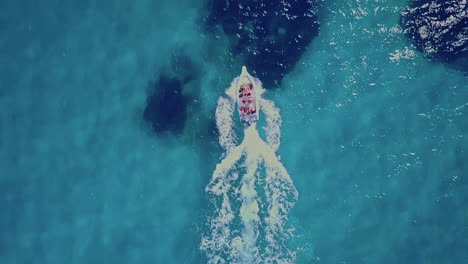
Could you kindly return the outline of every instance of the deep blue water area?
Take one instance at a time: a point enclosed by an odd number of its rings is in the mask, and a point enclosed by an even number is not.
[[[190,1],[15,1],[0,1],[0,209],[0,263],[207,263],[206,255],[199,249],[207,218],[214,210],[204,189],[222,155],[214,118],[217,101],[244,64],[263,82],[267,91],[264,96],[280,107],[282,141],[278,152],[299,193],[299,197],[288,218],[298,237],[287,243],[303,249],[297,254],[297,263],[468,263],[468,77],[466,1],[461,0],[289,1]]]

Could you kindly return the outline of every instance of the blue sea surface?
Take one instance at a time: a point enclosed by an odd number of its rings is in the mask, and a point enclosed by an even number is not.
[[[204,1],[17,1],[3,0],[0,7],[0,263],[208,263],[199,243],[213,208],[204,189],[224,151],[219,147],[214,115],[217,101],[244,64],[242,57],[230,52],[229,38],[218,31],[206,32],[201,18],[208,12]],[[401,14],[409,4],[407,0],[347,1],[317,1],[315,11],[321,29],[277,88],[268,87],[265,96],[279,107],[282,118],[280,156],[299,193],[299,197],[288,217],[298,236],[287,243],[303,249],[297,254],[297,263],[468,263],[468,65],[445,62],[426,55],[413,44],[400,24]],[[144,111],[167,111],[163,118],[149,123]],[[148,108],[151,95],[156,95],[155,106]],[[171,83],[175,90],[163,90],[164,83]],[[169,76],[167,82],[161,81],[161,76]]]

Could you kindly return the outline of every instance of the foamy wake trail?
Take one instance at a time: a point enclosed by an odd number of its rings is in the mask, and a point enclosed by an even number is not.
[[[216,167],[211,180],[206,188],[216,209],[215,213],[209,220],[210,231],[203,236],[200,248],[206,252],[208,259],[208,263],[295,263],[296,252],[286,247],[286,241],[291,238],[292,230],[285,228],[288,213],[297,199],[298,194],[287,171],[275,153],[280,143],[280,133],[281,117],[273,102],[263,99],[259,100],[260,110],[264,113],[267,123],[265,127],[266,142],[261,139],[255,126],[252,125],[244,131],[244,138],[240,146],[235,146],[237,138],[233,130],[232,116],[236,106],[228,99],[220,98],[216,112],[216,121],[220,135],[220,144],[226,151],[226,156]]]

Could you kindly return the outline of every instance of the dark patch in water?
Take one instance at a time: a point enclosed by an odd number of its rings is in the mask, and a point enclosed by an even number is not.
[[[153,131],[159,134],[166,132],[177,135],[183,131],[188,117],[187,112],[190,103],[194,101],[194,98],[199,96],[193,92],[189,91],[189,83],[199,75],[198,69],[190,57],[185,54],[182,49],[178,48],[174,51],[167,66],[159,73],[159,77],[154,81],[150,83],[149,97],[147,99],[147,103],[143,113],[143,119],[150,124]]]
[[[251,69],[256,77],[260,78],[266,87],[279,86],[285,74],[292,70],[312,40],[318,35],[319,25],[314,10],[313,0],[292,0],[288,1],[256,0],[245,1],[239,0],[210,0],[209,5],[209,16],[204,20],[210,30],[218,25],[231,40],[231,52],[235,55],[244,56],[246,66]]]
[[[148,97],[146,106],[143,114],[144,120],[150,123],[153,130],[158,133],[167,131],[175,133],[179,133],[183,130],[186,118],[187,99],[182,94],[183,83],[176,78],[163,75],[154,83],[154,93]]]
[[[212,136],[212,132],[216,127],[214,120],[214,116],[206,115],[202,110],[200,89],[203,82],[200,78],[203,66],[196,62],[197,60],[187,54],[182,47],[177,47],[172,51],[172,55],[168,63],[158,74],[156,80],[150,82],[148,96],[143,114],[143,119],[150,125],[151,129],[157,136],[166,135],[180,136],[185,129],[191,133],[185,133],[184,140],[209,140]],[[191,141],[191,144],[199,144]]]
[[[402,13],[401,23],[405,33],[420,51],[424,52],[428,56],[446,62],[453,62],[468,55],[468,25],[467,4],[460,0],[434,0],[430,1],[426,0],[416,0],[411,2],[407,10]]]

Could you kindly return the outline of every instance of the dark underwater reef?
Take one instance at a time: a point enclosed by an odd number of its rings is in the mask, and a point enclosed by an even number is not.
[[[229,39],[231,52],[235,56],[240,56],[244,58],[244,64],[265,84],[265,88],[269,88],[279,86],[284,76],[292,70],[313,39],[318,35],[319,25],[315,12],[315,1],[307,0],[246,0],[209,0],[207,5],[208,13],[204,20],[207,31],[222,30]]]
[[[183,82],[175,77],[170,77],[162,75],[154,84],[154,92],[147,99],[147,104],[143,113],[143,119],[150,123],[151,127],[156,133],[160,133],[164,131],[169,131],[177,134],[183,130],[186,118],[186,109],[187,99],[182,94]]]
[[[415,46],[426,55],[431,58],[450,63],[462,58],[468,58],[468,5],[466,0],[412,0],[406,11],[402,13],[401,23],[405,33]],[[468,68],[468,64],[464,66]]]
[[[190,58],[180,51],[172,56],[170,62],[159,74],[156,80],[150,82],[149,89],[149,93],[143,115],[143,119],[150,124],[152,130],[158,134],[165,132],[169,132],[172,134],[180,134],[184,129],[187,118],[187,109],[191,101],[193,101],[192,95],[184,94],[184,87],[197,76],[197,70]]]
[[[234,56],[241,57],[243,62],[264,84],[266,88],[270,88],[279,86],[284,76],[292,70],[310,43],[318,34],[319,26],[315,12],[315,2],[310,0],[286,0],[282,1],[274,0],[207,0],[207,15],[202,20],[204,27],[213,36],[220,30],[228,37],[230,53]],[[160,72],[157,78],[150,83],[148,96],[143,114],[143,118],[155,133],[159,135],[166,133],[174,135],[181,134],[188,122],[188,111],[198,95],[184,92],[188,84],[193,81],[197,82],[199,75],[193,59],[181,50],[175,50],[171,60]]]

